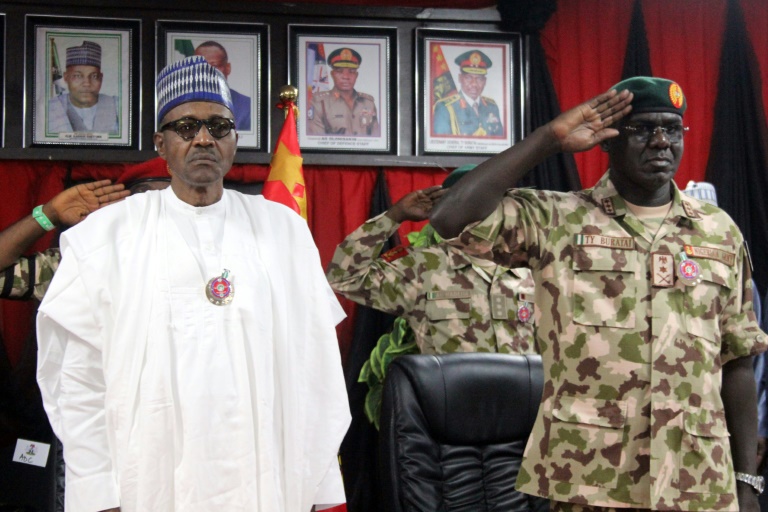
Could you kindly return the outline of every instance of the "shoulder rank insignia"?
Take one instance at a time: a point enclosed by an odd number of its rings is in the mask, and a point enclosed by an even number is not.
[[[380,257],[382,259],[390,263],[407,255],[408,251],[406,247],[402,245],[398,245],[400,246],[395,247],[384,253]]]

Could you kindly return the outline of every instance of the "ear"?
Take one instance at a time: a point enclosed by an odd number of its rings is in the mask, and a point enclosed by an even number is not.
[[[610,152],[614,140],[612,137],[611,139],[607,139],[601,142],[599,145],[602,151],[608,153]]]
[[[156,148],[158,154],[161,158],[166,159],[165,156],[164,134],[160,132],[155,132],[153,135],[153,141]]]

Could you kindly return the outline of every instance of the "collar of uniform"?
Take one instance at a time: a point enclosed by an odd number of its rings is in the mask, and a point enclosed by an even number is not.
[[[628,209],[624,200],[617,191],[609,176],[607,171],[593,188],[592,197],[601,207],[605,214],[612,217],[616,217],[626,215]],[[678,218],[695,219],[697,220],[701,218],[702,209],[700,209],[701,203],[692,198],[683,195],[673,180],[673,203],[670,212],[668,216],[673,216]]]
[[[447,244],[442,244],[445,249],[448,257],[447,259],[449,267],[453,270],[455,270],[472,265],[472,258],[459,249]],[[508,272],[512,272],[519,277],[523,277],[518,273],[518,269],[512,269],[504,268],[504,271]]]

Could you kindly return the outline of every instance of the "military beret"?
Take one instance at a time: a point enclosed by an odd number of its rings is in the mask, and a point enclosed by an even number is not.
[[[475,168],[477,164],[469,164],[457,168],[448,175],[443,182],[442,185],[443,188],[449,188],[468,172]]]
[[[342,47],[331,52],[328,57],[328,63],[335,68],[345,68],[358,69],[362,61],[361,55],[356,51],[350,48]]]
[[[668,112],[683,115],[687,107],[687,101],[680,86],[674,81],[662,78],[639,76],[623,80],[612,88],[618,91],[628,90],[634,94],[632,102],[632,113],[657,112]]]
[[[459,55],[455,60],[456,64],[458,64],[462,72],[472,74],[483,75],[487,74],[487,69],[492,66],[492,62],[490,58],[480,50],[470,50]]]

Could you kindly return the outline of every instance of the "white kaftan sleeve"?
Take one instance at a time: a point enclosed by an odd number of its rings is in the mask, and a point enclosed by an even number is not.
[[[86,287],[80,274],[78,261],[72,251],[66,251],[61,264],[39,309],[37,320],[37,332],[39,348],[37,376],[45,408],[53,428],[63,445],[67,472],[65,497],[67,510],[82,512],[100,511],[119,506],[119,492],[114,472],[108,439],[105,403],[105,385],[103,372],[100,333]]]

